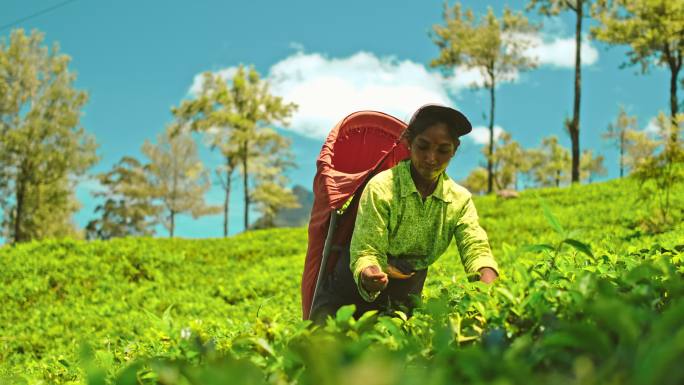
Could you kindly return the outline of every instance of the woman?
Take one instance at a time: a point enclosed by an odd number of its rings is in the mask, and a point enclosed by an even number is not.
[[[356,222],[349,250],[342,250],[333,272],[325,282],[312,313],[312,320],[322,322],[327,315],[333,315],[342,305],[355,304],[357,317],[369,310],[376,310],[387,314],[399,309],[410,315],[420,296],[427,273],[427,268],[445,252],[452,238],[455,238],[466,273],[477,275],[482,282],[490,283],[498,277],[497,266],[490,249],[486,233],[479,225],[476,211],[469,192],[452,181],[444,172],[460,144],[460,138],[473,129],[466,117],[455,109],[438,105],[425,105],[413,115],[405,133],[411,158],[374,176],[367,184],[360,198]]]

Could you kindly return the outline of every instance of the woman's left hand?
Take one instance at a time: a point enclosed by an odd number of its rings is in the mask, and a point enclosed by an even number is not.
[[[489,267],[484,267],[480,269],[479,268],[480,276],[480,281],[488,284],[494,281],[498,276],[495,270]]]

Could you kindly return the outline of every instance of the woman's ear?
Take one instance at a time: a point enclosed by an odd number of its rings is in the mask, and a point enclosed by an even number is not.
[[[409,142],[407,137],[404,134],[401,139],[401,143],[404,144],[410,151],[411,146],[410,142]]]
[[[454,150],[452,154],[452,156],[454,156],[461,143],[459,139],[457,139],[454,144]]]

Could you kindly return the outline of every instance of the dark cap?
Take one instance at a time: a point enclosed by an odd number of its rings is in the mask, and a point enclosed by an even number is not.
[[[426,104],[418,109],[413,115],[409,123],[410,126],[421,120],[426,120],[430,121],[437,120],[441,121],[453,128],[458,134],[458,136],[466,135],[472,131],[472,126],[471,124],[464,114],[457,110],[443,105],[433,104]]]

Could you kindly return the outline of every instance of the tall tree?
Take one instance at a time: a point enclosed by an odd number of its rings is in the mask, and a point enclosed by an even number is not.
[[[513,140],[509,133],[503,132],[497,140],[499,143],[495,145],[492,162],[493,163],[494,179],[496,190],[513,189],[518,189],[518,173],[525,172],[529,169],[530,164],[525,154],[525,150],[520,145],[517,141]],[[487,150],[483,148],[483,152]]]
[[[68,237],[77,239],[82,238],[82,232],[73,220],[73,214],[82,207],[75,196],[76,181],[65,178],[46,184],[34,184],[26,187],[24,194],[24,218],[22,222],[24,240],[36,240],[48,238],[59,238]],[[15,206],[14,210],[9,210],[8,214],[3,221],[4,237],[10,240],[14,240],[11,224],[16,223],[17,211]]]
[[[624,107],[620,106],[619,112],[615,122],[609,123],[607,130],[603,135],[603,138],[611,141],[619,150],[619,160],[620,178],[624,177],[625,161],[625,153],[629,132],[637,130],[637,117],[628,115]]]
[[[274,227],[276,214],[282,209],[295,208],[300,207],[297,199],[290,189],[286,187],[288,180],[283,171],[295,166],[293,155],[290,151],[290,141],[271,129],[265,128],[259,132],[254,142],[256,153],[253,157],[256,161],[254,169],[255,173],[255,187],[253,193],[253,200],[260,215],[258,227],[263,228]]]
[[[477,167],[471,171],[471,172],[466,178],[466,179],[461,182],[465,188],[467,188],[471,193],[475,194],[480,195],[486,192],[487,190],[488,172],[486,168],[482,167]]]
[[[90,221],[86,227],[86,238],[91,239],[110,239],[115,237],[136,236],[149,236],[155,233],[154,227],[158,222],[161,207],[154,204],[155,192],[149,183],[144,166],[136,158],[125,156],[111,170],[105,173],[98,174],[97,178],[100,184],[104,189],[93,192],[94,197],[103,198],[104,202],[98,205],[94,211],[101,217]]]
[[[581,77],[581,56],[582,34],[582,24],[584,16],[589,14],[590,8],[592,0],[530,0],[527,6],[528,10],[537,9],[539,13],[545,16],[555,16],[564,11],[572,11],[575,15],[575,66],[574,89],[573,115],[568,127],[571,140],[571,182],[580,182],[580,144],[579,140],[580,124]]]
[[[591,184],[595,175],[604,176],[607,174],[607,171],[603,164],[605,159],[603,155],[594,156],[593,151],[589,149],[590,150],[584,150],[582,154],[580,166],[580,175],[582,181],[586,181]]]
[[[183,101],[179,107],[171,109],[175,116],[193,131],[203,132],[206,142],[212,150],[217,150],[222,154],[223,162],[215,168],[215,172],[224,193],[223,218],[223,235],[227,238],[229,231],[229,210],[232,187],[235,172],[239,164],[240,144],[234,137],[232,95],[225,80],[218,74],[207,72],[203,74],[203,83],[195,99]]]
[[[628,45],[631,50],[627,52],[629,65],[641,65],[642,73],[646,73],[651,65],[663,66],[667,67],[670,73],[669,89],[670,111],[670,118],[674,123],[679,110],[679,105],[677,93],[679,76],[682,68],[684,53],[684,1],[660,0],[598,0],[593,12],[600,24],[592,29],[592,33],[597,39],[611,44]],[[676,130],[670,139],[673,143],[677,142]]]
[[[641,131],[629,131],[626,133],[625,146],[625,169],[633,172],[642,166],[642,164],[653,156],[659,145],[658,141],[651,138],[647,132]]]
[[[486,15],[477,20],[471,9],[463,11],[460,4],[456,3],[451,9],[445,5],[443,18],[446,25],[435,25],[433,29],[435,35],[433,40],[440,50],[439,57],[431,62],[431,66],[453,71],[454,67],[460,67],[480,70],[484,80],[484,87],[489,91],[490,97],[489,132],[489,146],[487,167],[488,173],[488,193],[492,193],[494,179],[492,157],[494,150],[495,93],[498,83],[511,77],[519,71],[534,68],[536,64],[535,60],[525,55],[525,51],[531,44],[531,40],[522,37],[537,30],[521,13],[515,13],[505,7],[501,20],[497,18],[490,6]]]
[[[174,236],[176,214],[188,213],[194,218],[220,212],[220,207],[207,205],[204,199],[204,195],[210,188],[209,177],[197,155],[197,147],[190,134],[171,125],[164,133],[158,136],[158,144],[153,144],[147,141],[143,144],[142,151],[151,161],[146,167],[148,172],[148,181],[155,197],[160,200],[160,204],[166,213],[163,223],[168,230],[170,237]]]
[[[271,94],[269,83],[261,79],[257,71],[252,67],[246,68],[241,64],[237,69],[229,85],[219,77],[211,78],[211,74],[205,75],[204,89],[197,101],[188,101],[173,111],[180,117],[194,119],[195,123],[190,125],[192,130],[205,131],[212,129],[217,130],[220,139],[230,147],[230,157],[238,161],[234,162],[227,157],[226,170],[234,170],[237,163],[243,178],[244,200],[244,223],[245,229],[249,228],[249,215],[251,200],[250,176],[253,175],[252,168],[255,145],[260,131],[273,123],[287,124],[287,120],[297,108],[294,103],[287,103],[280,98]],[[230,179],[226,171],[226,181]]]
[[[568,150],[559,143],[557,136],[551,136],[543,138],[541,148],[530,150],[529,155],[533,162],[530,171],[535,182],[541,186],[552,186],[559,187],[561,183],[568,180],[567,166],[570,161],[570,155]]]
[[[80,126],[81,107],[87,102],[87,94],[74,88],[75,75],[68,70],[70,58],[60,52],[56,43],[51,49],[43,45],[44,35],[35,31],[27,35],[20,29],[12,32],[8,43],[3,39],[0,43],[0,166],[1,173],[0,196],[5,197],[1,202],[4,215],[3,226],[8,237],[13,243],[52,236],[58,236],[75,233],[71,217],[79,206],[73,193],[78,180],[97,160],[95,140]]]
[[[681,222],[678,207],[672,205],[674,193],[684,180],[684,147],[680,139],[674,142],[670,138],[679,138],[678,133],[684,124],[684,113],[680,113],[672,120],[661,111],[655,121],[657,129],[651,144],[656,146],[657,153],[653,152],[641,158],[637,166],[633,171],[633,175],[640,185],[639,194],[641,199],[649,204],[656,203],[657,210],[644,219],[642,223],[650,231],[660,231],[665,227]]]

